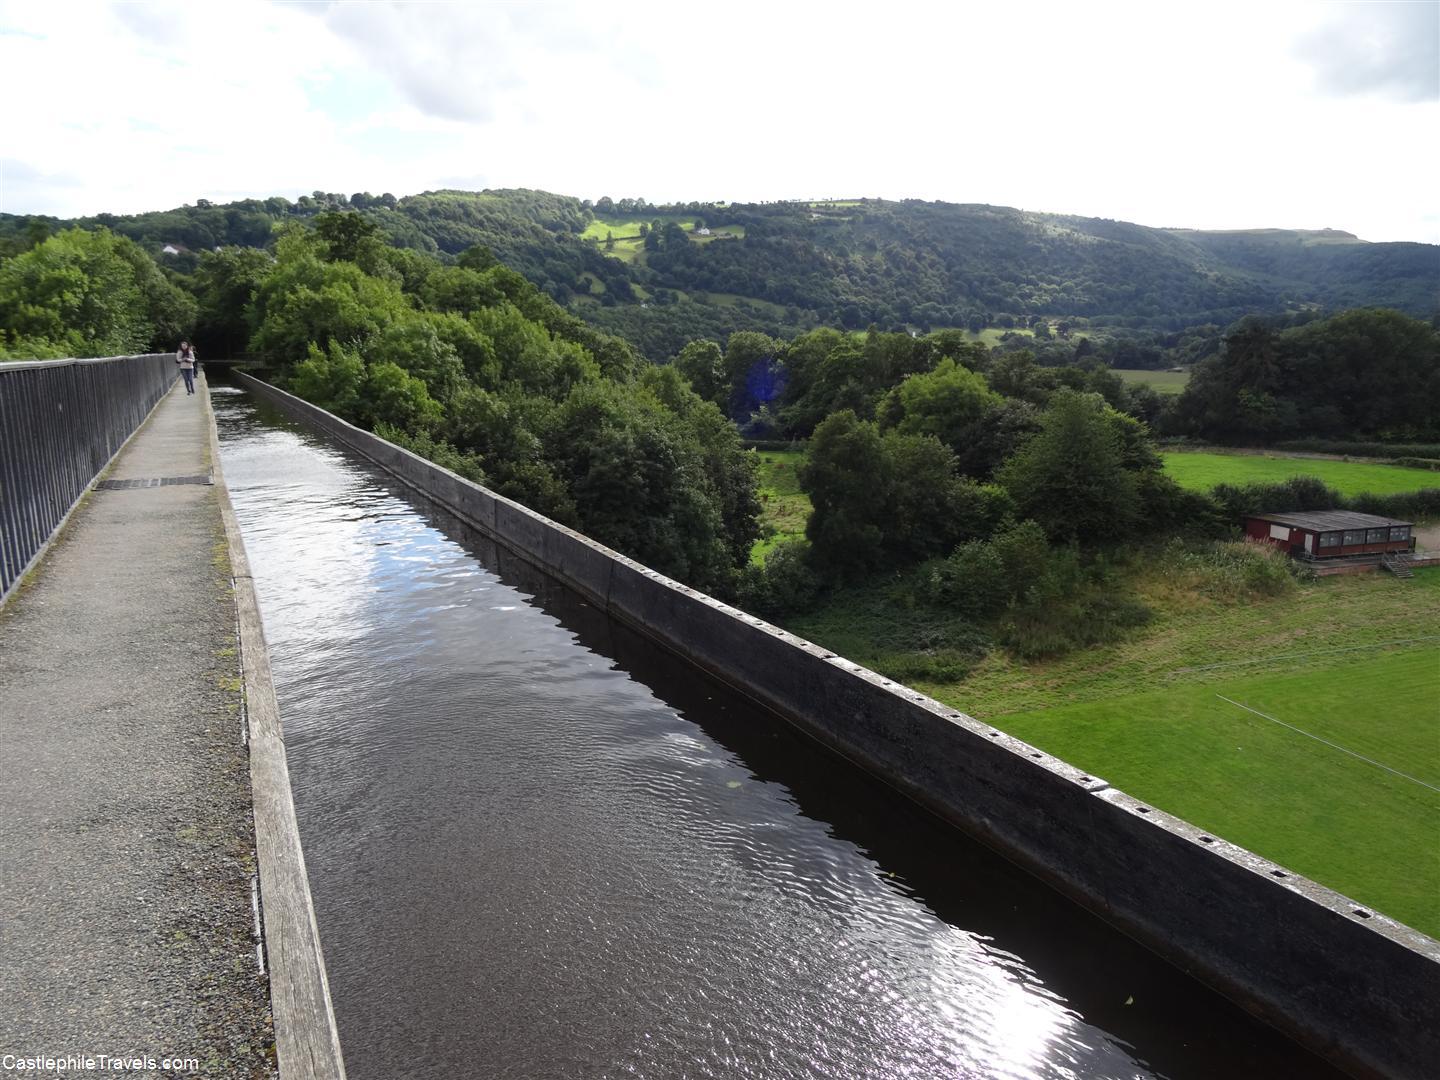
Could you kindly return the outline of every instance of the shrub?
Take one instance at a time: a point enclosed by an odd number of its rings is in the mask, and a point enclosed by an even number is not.
[[[1022,598],[1049,574],[1053,583],[1057,564],[1066,564],[1066,556],[1053,554],[1043,530],[1035,521],[1012,523],[988,540],[973,540],[959,545],[950,556],[931,568],[929,581],[932,599],[972,617],[989,616]]]
[[[1416,519],[1440,516],[1440,486],[1412,491],[1381,494],[1362,493],[1347,497],[1324,485],[1317,477],[1299,476],[1279,483],[1239,485],[1217,484],[1209,494],[1220,512],[1222,526],[1235,527],[1246,514],[1341,509],[1396,518]]]
[[[1037,590],[1036,596],[1010,609],[998,629],[999,641],[1022,659],[1040,659],[1061,655],[1075,649],[1119,641],[1135,628],[1147,624],[1153,616],[1151,611],[1137,598],[1085,583],[1066,593],[1056,593],[1049,589]],[[1048,594],[1042,600],[1040,590]]]
[[[1440,516],[1440,486],[1415,491],[1384,494],[1361,493],[1344,500],[1343,507],[1360,512],[1396,518],[1424,518]]]
[[[1133,628],[1149,622],[1152,613],[1139,600],[1121,589],[1111,564],[1101,555],[1085,565],[1076,546],[1050,548],[1042,528],[1032,520],[1009,525],[988,541],[971,541],[957,547],[951,556],[930,568],[928,599],[976,620],[999,615],[996,638],[1023,659],[1035,659],[1063,654],[1076,648],[1118,640]]]
[[[1330,439],[1300,439],[1284,441],[1274,444],[1277,449],[1301,452],[1334,454],[1348,456],[1392,458],[1399,457],[1440,458],[1440,443],[1389,443],[1373,441],[1354,442]]]
[[[1062,555],[1052,552],[1042,528],[1033,521],[1026,520],[1012,525],[993,536],[993,545],[1002,565],[1007,599],[1014,600],[1022,596],[1048,573],[1053,576],[1068,569],[1076,559],[1073,549],[1062,549]]]
[[[1009,599],[1003,563],[993,544],[985,541],[971,541],[958,546],[949,557],[938,562],[931,572],[930,583],[933,600],[972,617],[985,617],[1003,608]]]
[[[1241,485],[1218,484],[1209,493],[1218,506],[1227,523],[1237,524],[1240,518],[1248,514],[1337,509],[1346,505],[1343,497],[1316,477],[1308,476],[1298,476],[1276,483],[1257,483]]]
[[[769,619],[773,619],[813,609],[821,594],[820,582],[810,565],[810,544],[804,540],[794,538],[780,541],[767,555],[763,565],[750,565],[744,570],[739,584],[737,602],[742,609]]]
[[[1176,538],[1165,547],[1162,560],[1163,576],[1171,583],[1226,602],[1236,602],[1256,597],[1282,595],[1294,588],[1297,577],[1307,572],[1304,567],[1271,545],[1246,541],[1214,542],[1197,547],[1189,546]]]
[[[462,452],[449,443],[435,439],[424,433],[411,434],[391,424],[381,421],[376,424],[374,433],[379,437],[406,449],[477,484],[486,484],[486,478],[479,455]]]
[[[746,449],[752,449],[760,452],[805,450],[807,445],[804,440],[746,439],[742,439],[742,446]]]
[[[983,647],[967,645],[959,646],[941,644],[905,653],[885,654],[876,668],[880,673],[897,682],[912,684],[918,682],[953,683],[965,679],[975,667],[983,653]]]
[[[1220,537],[1226,534],[1231,525],[1222,506],[1211,494],[1185,489],[1169,477],[1159,473],[1149,473],[1141,475],[1139,487],[1143,507],[1142,524],[1145,532],[1160,535],[1185,535],[1197,537]]]

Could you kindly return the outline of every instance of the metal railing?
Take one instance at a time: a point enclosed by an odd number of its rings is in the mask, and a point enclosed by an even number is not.
[[[0,364],[0,601],[7,597],[81,496],[179,376],[172,353],[76,360],[32,361]]]

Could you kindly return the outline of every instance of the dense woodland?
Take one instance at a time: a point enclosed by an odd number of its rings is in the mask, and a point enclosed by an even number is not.
[[[814,203],[652,205],[641,199],[582,200],[528,189],[479,192],[440,191],[411,196],[315,193],[292,202],[280,197],[127,216],[104,214],[74,222],[0,214],[0,252],[15,251],[68,224],[106,227],[157,254],[165,244],[179,248],[166,265],[192,271],[200,253],[221,246],[264,247],[278,224],[351,209],[379,228],[391,244],[448,261],[481,244],[557,301],[601,328],[622,335],[652,360],[664,361],[691,339],[755,330],[786,339],[819,326],[923,333],[944,327],[1026,334],[1039,327],[1092,332],[1094,343],[1132,354],[1104,358],[1115,367],[1165,366],[1181,332],[1208,323],[1220,329],[1247,315],[1310,317],[1358,306],[1387,306],[1425,320],[1436,316],[1440,253],[1432,244],[1364,243],[1338,231],[1259,230],[1223,233],[1157,229],[1107,220],[1032,213],[1001,207],[868,199]]]
[[[195,339],[203,356],[255,356],[295,392],[680,579],[779,619],[827,593],[899,572],[925,584],[909,602],[943,607],[1023,655],[1046,655],[1119,634],[1147,617],[1111,581],[1113,551],[1139,543],[1216,542],[1233,534],[1239,509],[1339,505],[1333,493],[1300,484],[1271,491],[1184,492],[1162,472],[1156,434],[1244,444],[1308,437],[1432,443],[1440,439],[1440,337],[1432,325],[1396,310],[1293,311],[1294,283],[1314,249],[1422,248],[1418,245],[1283,244],[1245,273],[1198,269],[1192,254],[1212,242],[1128,226],[983,208],[877,203],[821,212],[795,206],[683,208],[716,228],[743,225],[745,234],[700,245],[667,210],[633,202],[594,207],[542,193],[437,194],[402,200],[364,196],[210,206],[55,230],[53,222],[6,220],[0,269],[0,356],[14,358],[129,353]],[[656,308],[618,299],[637,287],[658,298],[663,280],[703,292],[747,290],[837,325],[712,329],[658,359],[580,316],[625,310],[640,318]],[[760,566],[749,559],[760,529],[755,460],[740,438],[807,441],[800,483],[814,507],[804,539],[779,545]],[[583,239],[599,213],[653,218],[641,241],[645,264],[625,264]],[[1111,372],[1114,359],[1181,362],[1194,371],[1187,391],[1170,401]],[[922,329],[927,321],[960,322],[969,306],[1026,331],[980,343],[969,326]],[[603,285],[609,304],[567,297],[554,283],[578,272]],[[1233,237],[1213,240],[1226,266],[1260,258],[1254,243]],[[1379,285],[1363,277],[1324,282],[1314,295],[1369,296]],[[1289,569],[1231,554],[1263,585]],[[1096,324],[1128,320],[1193,324],[1110,333]],[[1405,300],[1411,253],[1400,249],[1388,266]],[[188,249],[157,261],[150,252],[160,238]],[[707,304],[675,299],[662,307],[712,310]]]

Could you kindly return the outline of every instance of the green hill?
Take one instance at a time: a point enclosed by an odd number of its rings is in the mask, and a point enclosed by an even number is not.
[[[1436,314],[1440,282],[1440,247],[1411,243],[1368,243],[1338,231],[1261,230],[1218,232],[1152,228],[1118,221],[1039,213],[986,205],[868,199],[754,204],[691,203],[656,206],[637,199],[587,201],[531,189],[439,191],[405,197],[316,193],[293,202],[278,197],[128,216],[98,215],[75,223],[107,226],[159,253],[166,243],[182,249],[167,259],[182,272],[194,263],[193,252],[227,244],[263,245],[275,223],[348,206],[376,222],[395,245],[450,256],[481,243],[556,299],[599,326],[623,334],[655,357],[669,355],[689,338],[752,329],[787,337],[817,324],[926,330],[943,327],[1019,329],[1065,322],[1090,328],[1170,331],[1201,324],[1228,325],[1240,316],[1385,305],[1425,319]],[[70,223],[0,214],[0,252],[22,248],[27,235]]]

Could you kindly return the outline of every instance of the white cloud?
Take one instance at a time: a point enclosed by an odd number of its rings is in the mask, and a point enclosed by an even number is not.
[[[513,112],[540,86],[572,84],[588,72],[609,81],[625,69],[605,62],[607,43],[601,35],[589,33],[571,10],[543,5],[464,5],[444,3],[332,3],[312,9],[332,32],[352,43],[370,66],[389,75],[406,98],[426,113],[447,119],[485,122]]]
[[[1338,95],[1373,94],[1405,102],[1434,101],[1440,93],[1440,3],[1429,0],[1391,2],[1336,4],[1326,8],[1327,20],[1320,26],[1303,34],[1296,43],[1296,54],[1313,66],[1318,86],[1326,92]]]
[[[208,198],[324,190],[410,192],[443,186],[529,186],[588,197],[642,195],[652,199],[744,199],[861,194],[994,203],[1167,225],[1337,227],[1374,239],[1440,239],[1430,186],[1440,161],[1433,136],[1440,107],[1433,97],[1401,103],[1384,87],[1339,98],[1315,82],[1327,25],[1356,14],[1296,0],[1270,5],[1098,5],[764,4],[743,1],[720,10],[645,2],[603,8],[576,4],[249,4],[48,8],[22,3],[0,7],[0,90],[27,107],[6,110],[0,155],[25,167],[4,166],[0,210],[68,213],[157,208]],[[42,176],[80,177],[78,186],[43,182]]]

